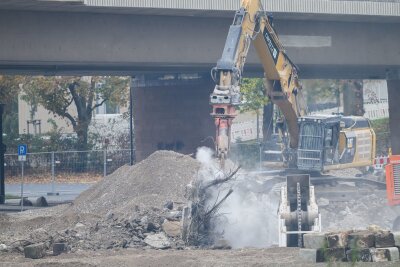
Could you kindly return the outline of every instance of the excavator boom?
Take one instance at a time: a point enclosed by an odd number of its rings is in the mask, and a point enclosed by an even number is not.
[[[282,128],[282,134],[290,136],[290,149],[296,149],[298,145],[299,128],[297,122],[299,116],[305,115],[305,106],[301,101],[301,88],[298,81],[297,68],[288,57],[272,25],[272,17],[266,15],[259,0],[243,0],[240,8],[236,13],[233,22],[230,27],[221,59],[217,62],[217,66],[212,69],[212,76],[216,84],[213,92],[210,97],[210,103],[213,107],[212,114],[216,127],[216,152],[218,157],[222,162],[227,157],[230,147],[230,134],[232,122],[237,115],[236,107],[240,104],[240,85],[244,66],[250,45],[253,44],[261,61],[264,71],[266,92],[269,97],[279,108],[287,125],[288,133]]]

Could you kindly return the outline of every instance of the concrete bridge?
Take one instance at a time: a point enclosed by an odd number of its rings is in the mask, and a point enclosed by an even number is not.
[[[201,1],[189,0],[142,1],[136,0],[7,0],[0,2],[0,73],[44,74],[49,75],[62,74],[109,74],[137,76],[135,91],[136,137],[139,158],[158,148],[180,147],[183,152],[191,151],[209,136],[213,136],[213,124],[209,116],[208,95],[213,86],[207,73],[220,57],[234,10],[240,5],[238,0]],[[400,68],[400,1],[265,0],[264,7],[275,14],[274,22],[292,60],[299,65],[301,78],[364,78],[389,79],[389,95],[396,103],[389,102],[390,110],[395,110],[399,92]],[[250,51],[246,72],[250,75],[261,75],[261,68],[254,51]],[[392,133],[400,133],[400,112],[392,112],[391,121]],[[170,78],[147,75],[150,73],[175,73]],[[183,80],[181,73],[188,73]],[[393,151],[397,154],[395,141]],[[400,141],[398,147],[400,154]]]

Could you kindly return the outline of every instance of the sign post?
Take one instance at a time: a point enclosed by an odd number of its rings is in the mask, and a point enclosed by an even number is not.
[[[24,162],[26,161],[27,149],[27,145],[25,144],[20,144],[22,145],[18,145],[18,159],[21,163],[21,174],[22,178],[21,183],[21,211],[23,211],[24,201],[23,195],[24,177]]]

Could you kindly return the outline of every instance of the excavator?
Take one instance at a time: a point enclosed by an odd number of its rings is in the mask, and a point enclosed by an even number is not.
[[[281,116],[276,124],[282,141],[282,153],[285,164],[288,168],[294,168],[304,172],[323,172],[327,170],[371,166],[375,157],[375,134],[368,120],[362,117],[329,115],[307,115],[307,108],[302,96],[302,87],[298,78],[299,69],[288,56],[275,30],[273,23],[273,17],[265,12],[260,0],[242,0],[240,8],[236,12],[228,33],[222,55],[217,64],[211,71],[211,75],[216,84],[210,98],[212,109],[211,115],[214,119],[216,128],[215,153],[222,168],[230,153],[230,135],[232,123],[237,114],[237,108],[241,102],[240,86],[246,60],[250,45],[253,44],[260,60],[264,71],[264,87],[269,98],[279,109]],[[279,213],[281,233],[280,240],[283,246],[287,245],[292,246],[301,245],[301,238],[304,233],[311,231],[320,231],[321,227],[318,209],[315,202],[314,189],[310,184],[310,177],[302,175],[296,176],[288,176],[286,186],[282,189]]]

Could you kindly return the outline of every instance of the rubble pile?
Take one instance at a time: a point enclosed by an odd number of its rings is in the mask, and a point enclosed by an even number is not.
[[[304,234],[304,249],[299,250],[299,256],[304,260],[311,262],[372,262],[399,261],[400,232],[394,233],[384,230],[377,226],[371,224],[367,229],[354,231],[354,230],[347,231]]]
[[[67,244],[68,248],[73,251],[83,249],[88,250],[150,246],[157,249],[172,248],[180,248],[184,246],[181,236],[181,222],[183,206],[186,202],[184,195],[186,187],[197,173],[200,166],[199,162],[188,156],[169,151],[157,151],[143,161],[134,166],[124,166],[84,192],[70,205],[62,208],[56,207],[52,215],[52,208],[47,209],[46,219],[30,218],[24,221],[31,230],[26,237],[14,236],[15,242],[11,242],[13,237],[7,240],[0,238],[0,243],[6,243],[9,250],[24,251],[24,247],[34,244],[40,244],[48,250],[52,248],[53,244]],[[9,232],[16,232],[10,219],[9,224]],[[20,215],[30,217],[27,213]]]
[[[358,196],[348,201],[339,201],[335,202],[324,199],[318,199],[318,203],[320,210],[322,219],[323,229],[327,230],[342,229],[361,229],[367,227],[372,224],[377,225],[385,229],[392,229],[394,220],[400,214],[400,207],[394,207],[387,204],[386,192],[382,191],[375,191],[377,192],[366,194],[358,198]]]

